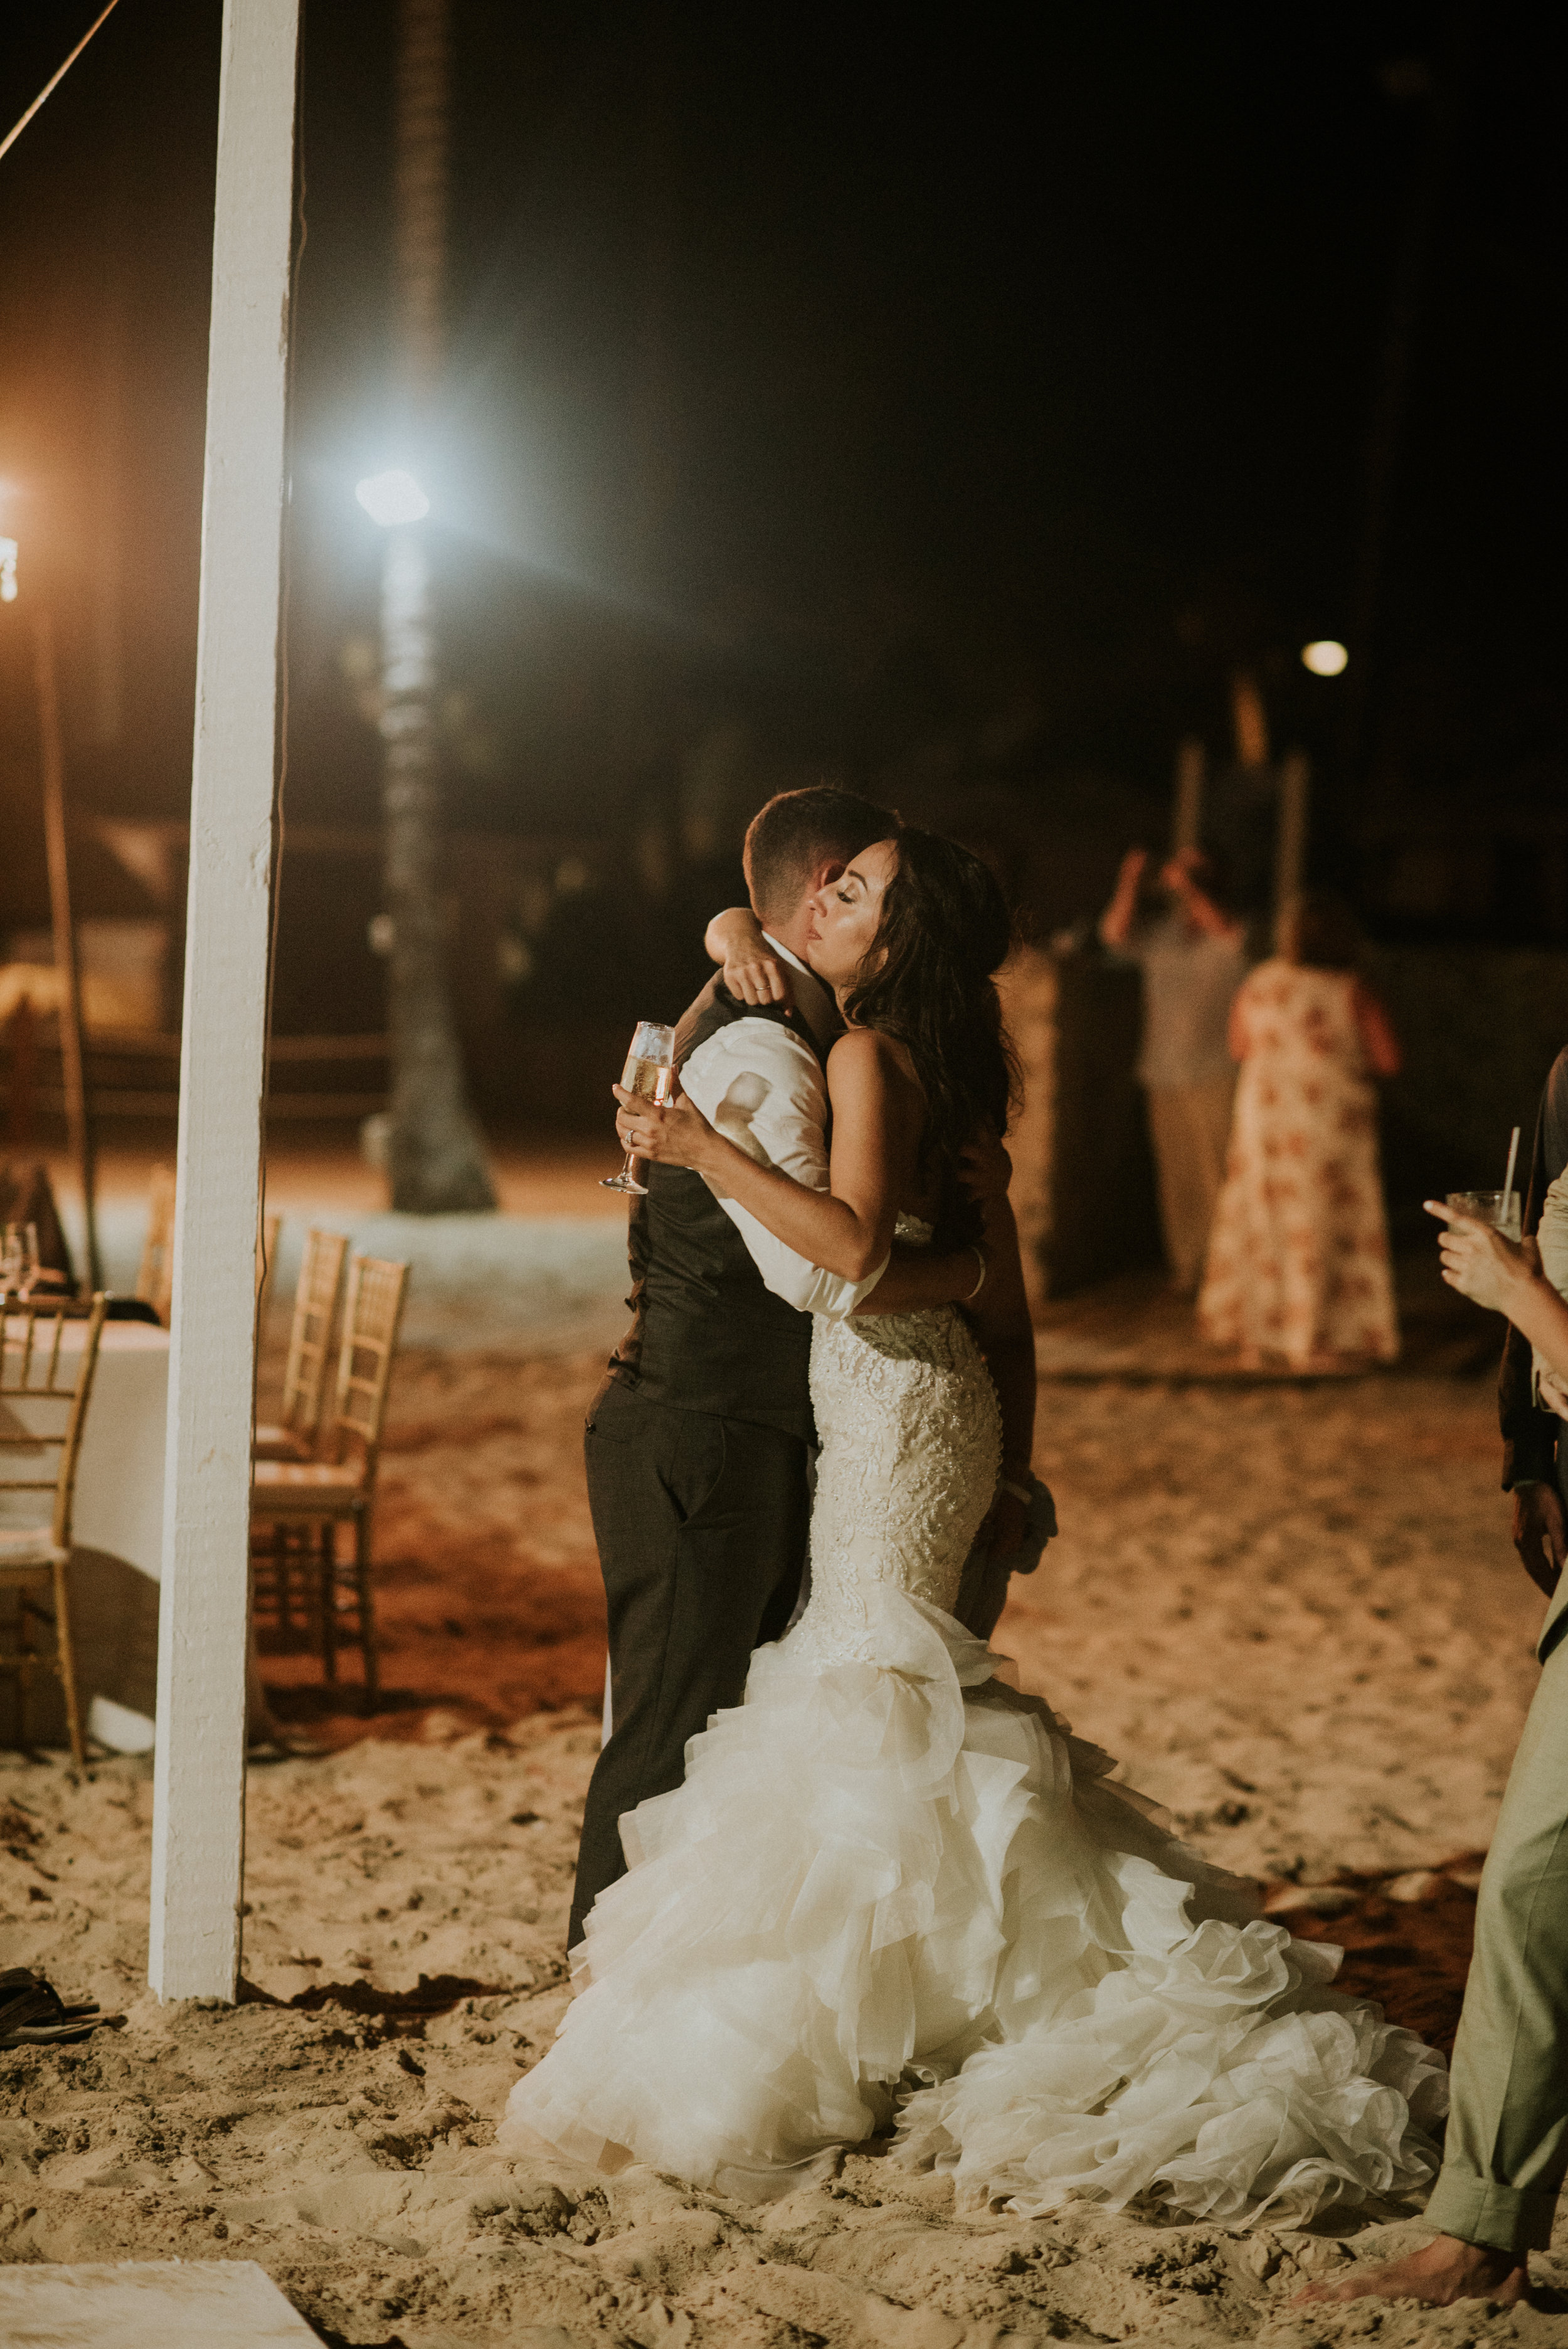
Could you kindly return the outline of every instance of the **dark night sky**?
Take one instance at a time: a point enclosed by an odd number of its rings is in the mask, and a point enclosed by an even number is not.
[[[450,401],[429,465],[438,496],[451,672],[489,748],[453,788],[471,821],[538,822],[616,756],[599,706],[624,644],[667,681],[655,761],[704,712],[735,709],[791,751],[876,781],[940,738],[1035,780],[1087,769],[1158,792],[1184,727],[1222,737],[1224,678],[1238,657],[1262,665],[1278,724],[1332,761],[1344,689],[1306,679],[1294,657],[1304,636],[1353,630],[1366,446],[1405,215],[1434,135],[1420,68],[1446,57],[1454,112],[1412,337],[1371,708],[1374,764],[1430,792],[1561,790],[1563,778],[1563,78],[1539,11],[1408,7],[833,10],[458,1]],[[187,790],[218,0],[127,0],[0,171],[0,461],[17,536],[43,542],[67,631],[81,788],[103,805],[177,814]],[[384,456],[391,25],[388,0],[315,0],[306,14],[304,138],[307,224],[296,346],[293,777],[300,809],[368,821],[375,751],[342,684],[340,646],[374,619],[375,533],[352,503],[352,481]],[[103,356],[117,287],[125,335],[122,724],[101,713]],[[0,107],[10,120],[91,16],[89,1],[35,0],[0,57]]]

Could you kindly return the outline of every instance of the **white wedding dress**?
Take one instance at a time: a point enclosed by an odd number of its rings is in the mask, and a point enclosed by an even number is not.
[[[995,1393],[966,1323],[949,1309],[815,1324],[810,1379],[822,1452],[811,1527],[811,1600],[791,1632],[754,1655],[742,1706],[718,1714],[688,1748],[686,1783],[622,1820],[630,1868],[595,1904],[579,1959],[589,1978],[551,2051],[512,2090],[500,2141],[521,2148],[540,2139],[612,2171],[633,2160],[752,2199],[779,2196],[872,2135],[896,2127],[893,2158],[954,2171],[961,2200],[1040,2214],[1076,2194],[1118,2208],[1140,2196],[1216,2220],[1304,2220],[1330,2203],[1410,2194],[1436,2173],[1429,2127],[1446,2108],[1443,2060],[1411,2035],[1328,1988],[1339,1954],[1258,1919],[1252,1887],[1215,1870],[1163,1830],[1150,1804],[1107,1778],[1113,1762],[995,1676],[999,1661],[947,1613],[997,1475],[1001,1434]]]

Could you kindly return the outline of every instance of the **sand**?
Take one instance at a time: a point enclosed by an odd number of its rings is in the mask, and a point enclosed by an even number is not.
[[[444,1353],[401,1365],[382,1540],[389,1705],[366,1720],[352,1686],[328,1700],[305,1653],[268,1657],[268,1679],[335,1750],[251,1772],[245,1973],[254,1993],[237,2008],[159,2007],[144,1991],[150,1769],[127,1757],[88,1770],[0,1755],[0,1938],[5,1961],[42,1964],[61,1985],[124,2008],[126,2026],[73,2049],[0,2054],[0,2259],[254,2259],[328,2340],[430,2349],[465,2344],[964,2349],[1055,2340],[1308,2344],[1568,2341],[1568,2313],[1288,2308],[1299,2279],[1425,2236],[1418,2220],[1245,2235],[1073,2206],[1048,2223],[955,2216],[946,2185],[852,2154],[837,2179],[759,2211],[639,2170],[605,2181],[567,2162],[500,2159],[491,2137],[511,2081],[546,2047],[566,1998],[561,1950],[602,1655],[574,1433],[596,1370],[591,1356],[534,1365]],[[1539,1606],[1511,1555],[1486,1388],[1452,1380],[1383,1379],[1315,1389],[1047,1384],[1037,1460],[1057,1491],[1065,1535],[1010,1609],[997,1644],[1216,1857],[1274,1880],[1276,1899],[1355,1899],[1386,1956],[1388,1918],[1441,1921],[1468,1899],[1465,1856],[1484,1846],[1533,1675],[1529,1645]],[[1540,2276],[1568,2288],[1568,2240]]]

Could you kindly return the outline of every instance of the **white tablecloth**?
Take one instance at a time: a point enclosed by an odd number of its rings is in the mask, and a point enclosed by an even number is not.
[[[74,1543],[122,1558],[156,1582],[160,1575],[170,1332],[145,1323],[107,1323],[102,1333],[94,1385],[77,1469],[73,1525]],[[80,1332],[86,1325],[69,1324],[67,1330]]]
[[[77,1468],[73,1522],[72,1599],[73,1640],[82,1705],[93,1733],[133,1748],[150,1742],[156,1677],[158,1583],[160,1570],[170,1333],[150,1324],[129,1322],[105,1325]],[[37,1683],[36,1717],[28,1726],[35,1741],[52,1745],[64,1743],[64,1716],[51,1676]],[[10,1396],[1,1407],[14,1423],[36,1428],[58,1426],[59,1408]],[[73,1320],[62,1330],[61,1357],[79,1355],[88,1325]],[[14,1734],[9,1719],[0,1718],[0,1743]],[[0,1715],[5,1712],[10,1692],[0,1689]]]
[[[160,1574],[165,1439],[170,1333],[148,1323],[126,1322],[105,1325],[77,1466],[73,1522],[74,1544],[120,1558],[156,1581]],[[58,1406],[7,1398],[6,1410],[25,1426],[58,1426]],[[70,1320],[61,1332],[62,1372],[73,1381],[88,1324]]]

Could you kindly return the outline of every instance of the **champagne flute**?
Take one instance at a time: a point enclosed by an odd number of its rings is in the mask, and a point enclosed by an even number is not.
[[[10,1295],[20,1293],[24,1271],[24,1244],[21,1227],[15,1224],[8,1223],[5,1226],[3,1242],[0,1246],[0,1293]]]
[[[636,1028],[621,1081],[624,1090],[661,1105],[672,1097],[676,1073],[674,1064],[675,1030],[669,1026],[644,1020]],[[635,1155],[628,1151],[622,1172],[602,1181],[601,1188],[645,1196],[647,1187],[634,1178]]]

